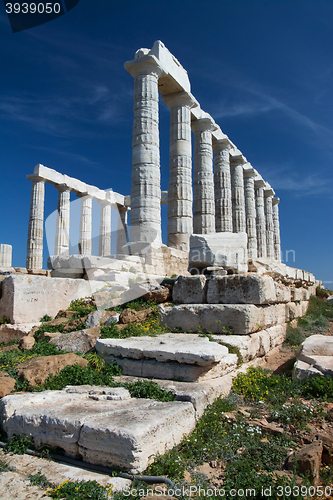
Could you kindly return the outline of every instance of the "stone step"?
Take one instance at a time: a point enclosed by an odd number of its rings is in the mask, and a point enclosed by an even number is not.
[[[124,339],[99,339],[96,343],[95,347],[98,353],[108,364],[117,363],[121,368],[124,375],[184,381],[190,382],[210,379],[220,377],[237,366],[237,355],[229,353],[227,347],[211,342],[207,338],[192,334],[166,334],[156,337],[140,337]]]
[[[15,434],[23,433],[33,438],[35,446],[46,444],[52,447],[59,447],[64,450],[66,455],[75,458],[80,458],[89,463],[121,468],[132,473],[139,473],[146,469],[153,456],[163,454],[181,441],[195,426],[195,412],[191,402],[160,402],[149,399],[140,399],[130,398],[119,400],[95,398],[87,389],[86,393],[76,393],[64,391],[46,391],[39,393],[10,395],[0,399],[0,411],[3,428],[7,433],[9,439]]]

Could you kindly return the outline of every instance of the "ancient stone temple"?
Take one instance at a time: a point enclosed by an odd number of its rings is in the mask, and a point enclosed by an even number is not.
[[[175,272],[187,273],[188,253],[190,249],[190,271],[200,272],[208,266],[218,266],[237,272],[247,272],[248,259],[262,258],[274,262],[281,262],[279,217],[278,208],[279,199],[272,188],[255,169],[193,96],[187,72],[161,41],[156,41],[151,49],[139,49],[132,60],[125,63],[125,69],[134,77],[134,113],[132,151],[132,184],[129,196],[99,189],[40,165],[36,166],[33,174],[26,177],[32,181],[31,203],[27,247],[27,269],[42,269],[44,202],[44,184],[49,181],[58,191],[58,200],[55,243],[49,266],[60,276],[83,277],[81,265],[70,265],[69,247],[70,191],[74,191],[81,200],[79,255],[87,258],[85,270],[98,268],[99,264],[91,253],[92,199],[100,203],[99,257],[111,257],[111,207],[118,209],[118,228],[112,234],[117,234],[117,255],[130,260],[135,257],[145,264],[147,272],[155,274],[167,273],[172,267]],[[167,192],[161,192],[159,134],[159,93],[170,110],[170,127],[169,188]],[[161,224],[161,203],[168,203],[167,245],[162,245]],[[127,216],[129,210],[131,227],[129,242],[127,234]],[[192,139],[194,143],[194,157],[192,161]]]

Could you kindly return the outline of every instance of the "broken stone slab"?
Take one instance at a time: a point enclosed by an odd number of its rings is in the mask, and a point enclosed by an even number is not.
[[[134,283],[130,283],[130,288],[123,295],[124,300],[129,301],[142,297],[144,300],[158,303],[162,303],[167,301],[170,293],[169,289],[164,286],[160,285],[158,281],[153,279]]]
[[[181,441],[185,435],[189,434],[195,427],[195,412],[191,402],[159,402],[149,399],[104,400],[100,401],[93,400],[87,394],[69,393],[65,391],[45,391],[40,393],[23,394],[7,396],[0,401],[0,413],[3,427],[9,439],[15,434],[22,433],[33,438],[35,446],[43,444],[62,448],[67,456],[82,458],[85,462],[124,469],[132,473],[139,473],[146,469],[153,456],[163,454]]]
[[[293,380],[297,380],[301,381],[318,376],[323,376],[323,373],[310,364],[300,360],[297,360],[293,368],[292,376]]]
[[[298,361],[301,361],[309,365],[313,368],[319,371],[323,376],[333,377],[333,356],[321,356],[315,355],[307,356],[303,354],[298,354]]]
[[[220,362],[228,353],[228,349],[214,342],[210,342],[208,338],[199,336],[194,334],[178,334],[168,333],[154,337],[134,337],[123,339],[101,339],[96,342],[96,350],[101,355],[112,356],[137,360],[148,359],[153,359],[161,363],[175,361],[179,363],[203,366],[210,366]]]
[[[53,278],[40,276],[26,275],[13,275],[5,278],[2,283],[2,296],[0,300],[0,317],[4,316],[8,317],[13,324],[38,322],[43,315],[55,316],[59,310],[68,308],[72,300],[90,296],[97,290],[101,288],[100,282],[63,278]]]
[[[333,356],[333,337],[331,336],[322,335],[318,334],[314,334],[305,339],[305,340],[300,346],[298,350],[297,356],[301,355],[308,356]]]
[[[42,356],[30,359],[18,365],[17,368],[18,375],[21,379],[26,380],[32,385],[38,385],[43,383],[50,374],[54,375],[58,373],[67,366],[71,366],[78,363],[81,366],[87,366],[88,361],[77,355],[72,353],[67,354],[62,354],[50,356]]]
[[[232,385],[233,376],[229,373],[221,377],[201,382],[182,382],[170,380],[158,379],[150,379],[150,381],[157,383],[158,386],[167,391],[170,391],[174,394],[177,401],[184,401],[191,402],[195,410],[196,419],[199,419],[203,414],[206,407],[214,402],[216,398],[221,396],[226,397],[230,392]],[[114,381],[122,383],[134,382],[138,380],[148,380],[141,377],[127,376],[123,375],[114,377]]]
[[[101,309],[98,310],[93,312],[88,315],[85,321],[87,328],[91,328],[98,327],[105,324],[111,317],[117,314],[113,311],[108,311]]]
[[[29,323],[11,325],[13,324],[4,324],[0,325],[0,343],[8,343],[13,340],[20,339],[25,336],[29,334],[34,327],[39,327],[43,323],[37,322],[33,323]]]
[[[261,276],[253,274],[248,274],[246,275],[236,275],[221,277],[213,277],[208,281],[207,296],[207,302],[210,304],[268,304],[277,302],[274,282],[272,278],[268,276]]]
[[[199,275],[195,276],[180,276],[177,278],[173,287],[172,294],[173,301],[176,303],[180,303],[189,304],[187,303],[201,304],[206,302],[206,277],[203,275]]]
[[[130,490],[131,484],[131,480],[118,477],[111,477],[107,474],[103,474],[91,471],[81,467],[59,463],[25,454],[24,455],[10,454],[0,451],[0,458],[8,464],[12,473],[19,473],[21,478],[24,470],[24,479],[29,475],[43,474],[49,482],[57,486],[67,480],[72,481],[92,481],[94,480],[104,487],[109,485],[113,486],[112,491],[120,491],[125,488]],[[17,497],[12,483],[10,481],[7,492],[11,493],[9,500],[20,498],[23,500],[31,499],[36,500],[39,498],[37,489],[30,491],[30,496]],[[6,500],[4,484],[1,479],[0,494],[1,500]],[[27,488],[26,479],[23,484]],[[45,500],[51,497],[45,496]],[[42,490],[38,488],[41,494]],[[3,480],[3,473],[1,477]]]
[[[123,400],[131,398],[129,391],[123,387],[116,387],[114,388],[102,386],[80,385],[82,386],[66,386],[64,391],[71,394],[87,394],[98,399],[95,400],[103,399],[114,400]]]
[[[274,326],[249,335],[213,335],[214,340],[223,345],[229,345],[238,348],[244,362],[250,361],[253,359],[264,356],[270,352],[274,348],[280,345],[284,342],[286,333],[286,323]]]
[[[56,345],[57,349],[60,350],[74,352],[79,352],[83,354],[89,353],[94,347],[97,339],[100,337],[100,327],[95,327],[79,331],[61,334],[54,337],[48,342]]]
[[[38,486],[34,486],[26,480],[26,477],[10,470],[6,471],[6,470],[1,473],[0,491],[0,498],[3,500],[48,500],[52,497],[46,496],[45,490]],[[0,456],[5,460],[3,461],[7,462],[7,454],[4,458],[1,454]]]
[[[123,311],[122,312],[119,317],[119,322],[123,324],[136,323],[140,323],[147,319],[154,311],[154,310],[153,306],[152,308],[145,309],[138,311],[128,308]]]
[[[185,304],[174,306],[159,306],[161,324],[171,330],[179,328],[184,332],[210,332],[216,334],[232,333],[238,335],[246,335],[278,324],[282,324],[289,321],[285,304],[281,304],[258,306],[251,304]]]
[[[247,272],[248,268],[247,259],[247,234],[242,232],[238,233],[222,232],[217,233],[205,234],[195,234],[190,236],[189,271],[192,274],[200,274],[205,268],[218,266],[233,270],[237,272]]]

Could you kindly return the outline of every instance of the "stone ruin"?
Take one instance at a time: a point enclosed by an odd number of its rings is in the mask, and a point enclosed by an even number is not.
[[[134,114],[131,194],[127,196],[99,189],[40,165],[28,177],[32,182],[26,270],[22,269],[3,279],[0,314],[9,317],[12,324],[0,326],[0,338],[8,338],[15,327],[19,337],[25,334],[24,325],[35,323],[45,314],[55,317],[59,309],[67,309],[71,300],[90,295],[104,286],[104,293],[118,291],[124,294],[123,304],[135,287],[138,297],[160,286],[151,279],[178,274],[172,289],[173,304],[159,304],[161,322],[168,330],[181,332],[141,338],[96,340],[95,348],[107,363],[117,362],[122,367],[123,379],[149,378],[176,394],[177,402],[164,403],[132,399],[123,389],[119,394],[114,389],[83,387],[25,395],[8,395],[0,401],[2,424],[10,437],[19,430],[33,437],[36,443],[62,447],[67,455],[103,465],[121,467],[133,472],[141,472],[147,467],[150,456],[169,449],[191,431],[207,405],[220,395],[230,392],[232,381],[239,371],[258,364],[283,343],[288,323],[304,315],[318,284],[311,273],[290,267],[281,262],[278,198],[272,188],[253,167],[192,95],[187,72],[161,42],[157,40],[151,50],[141,49],[136,52],[134,60],[125,63],[125,68],[134,78]],[[53,184],[59,192],[54,255],[49,257],[51,276],[43,276],[42,270],[45,181]],[[168,191],[161,193],[158,102],[159,92],[170,111],[170,178]],[[81,200],[79,254],[69,256],[70,191],[74,191]],[[92,256],[92,199],[101,205],[99,241],[99,256]],[[111,256],[111,207],[118,209],[117,254]],[[168,203],[167,246],[161,243],[161,203]],[[131,267],[136,277],[148,276],[150,281],[130,287]],[[229,352],[230,346],[237,348],[245,363],[239,368],[237,355]],[[194,138],[194,172],[192,181],[191,132]],[[210,333],[215,343],[199,336],[202,332]],[[131,227],[128,239],[127,215],[130,210]],[[3,254],[10,251],[2,246]]]

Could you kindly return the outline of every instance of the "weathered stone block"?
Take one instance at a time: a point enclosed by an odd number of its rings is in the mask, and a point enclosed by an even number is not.
[[[0,413],[3,427],[10,439],[14,434],[22,433],[33,438],[35,446],[43,444],[62,448],[68,456],[76,458],[82,457],[86,462],[112,467],[118,467],[133,473],[140,473],[147,467],[153,456],[163,454],[181,441],[185,435],[191,432],[195,426],[195,412],[192,403],[176,401],[164,403],[145,399],[105,400],[94,400],[88,394],[70,393],[63,391],[43,391],[45,392],[7,396],[0,401]]]
[[[276,302],[279,303],[287,303],[291,301],[291,292],[289,287],[275,281],[274,282],[276,297]]]
[[[220,266],[240,272],[247,272],[248,268],[247,261],[247,233],[237,233],[221,232],[218,233],[191,235],[190,240],[189,265],[189,271],[193,274],[197,274],[207,267],[214,266]]]
[[[312,355],[321,356],[333,356],[333,337],[319,334],[315,334],[305,339],[305,340],[300,346],[297,355],[302,354],[306,356],[314,356]]]
[[[54,317],[60,309],[67,309],[72,300],[89,296],[102,287],[100,282],[89,281],[77,279],[60,278],[56,278],[28,275],[15,275],[6,277],[2,282],[2,296],[0,300],[0,317],[5,316],[9,318],[12,323],[31,323],[39,321],[45,314]]]
[[[199,275],[195,276],[179,276],[176,281],[173,288],[172,295],[173,301],[176,303],[183,303],[185,304],[190,303],[201,304],[206,302],[206,277],[203,275]]]
[[[289,290],[291,290],[291,301],[301,301],[303,298],[303,289],[301,288],[295,288],[293,287]]]
[[[268,276],[250,275],[217,276],[212,278],[208,281],[207,298],[207,303],[212,304],[267,304],[276,302],[276,296],[274,282],[272,278]]]
[[[61,334],[56,336],[52,338],[49,342],[56,345],[59,350],[74,352],[79,352],[85,354],[89,352],[94,348],[96,341],[100,336],[100,327],[95,327],[84,330],[73,332]]]
[[[40,326],[41,324],[39,321],[34,323],[30,323],[11,325],[13,324],[6,324],[0,325],[0,343],[7,343],[13,340],[19,339],[29,334],[30,331],[36,326]]]

